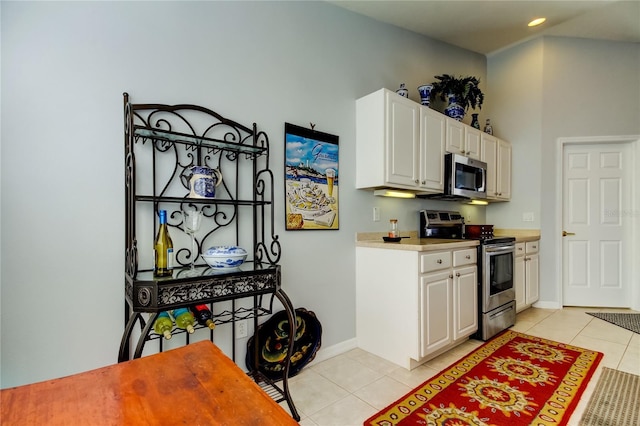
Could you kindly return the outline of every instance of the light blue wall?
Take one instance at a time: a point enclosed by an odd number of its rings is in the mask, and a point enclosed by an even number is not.
[[[355,190],[355,99],[384,87],[394,90],[405,82],[414,101],[419,99],[416,87],[443,73],[475,75],[486,82],[486,57],[365,18],[323,2],[1,2],[2,21],[1,294],[1,362],[2,388],[66,375],[115,363],[123,324],[124,175],[123,171],[122,92],[129,92],[133,102],[199,103],[243,124],[255,122],[271,137],[272,167],[276,176],[276,230],[282,241],[283,286],[296,306],[315,311],[323,326],[323,349],[355,338],[354,240],[356,232],[386,230],[389,217],[399,218],[401,231],[418,229],[416,211],[425,207],[457,208],[457,203],[376,199],[368,192]],[[340,230],[336,232],[284,232],[283,205],[283,122],[306,126],[313,121],[317,129],[340,136]],[[464,209],[480,223],[484,221],[484,208]],[[373,206],[382,207],[382,221],[374,224],[371,212]],[[216,343],[227,349],[229,343],[217,338]],[[225,327],[221,325],[218,336],[225,336]]]
[[[628,135],[640,135],[640,44],[553,37],[543,37],[491,56],[488,60],[489,90],[494,99],[491,113],[497,117],[494,127],[498,136],[511,141],[513,145],[513,165],[512,202],[491,206],[487,211],[487,220],[507,228],[533,228],[541,230],[540,273],[540,300],[548,306],[561,302],[561,284],[559,280],[561,246],[558,241],[562,226],[556,204],[561,189],[557,185],[556,167],[558,138]],[[634,278],[632,294],[637,296],[631,303],[640,306],[640,281]],[[535,212],[536,222],[522,222],[522,214],[527,211]],[[640,235],[634,235],[636,241],[640,239]],[[635,229],[640,229],[636,222]]]

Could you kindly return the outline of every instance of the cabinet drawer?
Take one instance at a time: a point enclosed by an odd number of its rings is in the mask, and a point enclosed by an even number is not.
[[[440,252],[425,254],[421,255],[420,260],[420,272],[424,273],[452,267],[451,266],[451,251],[444,251]]]
[[[454,267],[471,264],[476,264],[477,260],[477,249],[473,248],[474,249],[457,250],[453,252],[453,265]]]
[[[516,243],[515,248],[515,256],[521,256],[525,254],[525,243],[523,242],[519,242],[521,243]]]
[[[531,242],[527,242],[526,245],[526,254],[531,254],[538,253],[539,247],[539,241],[535,241]]]

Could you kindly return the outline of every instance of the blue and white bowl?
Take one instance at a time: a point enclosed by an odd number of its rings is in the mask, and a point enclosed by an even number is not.
[[[246,260],[247,252],[243,248],[236,246],[215,246],[207,249],[201,256],[210,267],[215,268],[234,268],[239,266]]]

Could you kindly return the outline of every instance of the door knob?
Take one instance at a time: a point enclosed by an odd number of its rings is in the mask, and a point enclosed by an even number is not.
[[[568,231],[563,231],[562,234],[563,237],[570,236],[576,235],[574,234],[576,233],[566,232]]]

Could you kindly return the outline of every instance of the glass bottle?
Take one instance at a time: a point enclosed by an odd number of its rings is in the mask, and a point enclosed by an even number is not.
[[[195,319],[192,313],[186,308],[179,308],[170,312],[174,318],[177,327],[187,330],[190,334],[194,332]]]
[[[189,309],[194,316],[198,323],[211,329],[215,329],[215,324],[213,321],[213,316],[211,310],[204,304],[200,304],[198,305],[194,305],[189,307]]]
[[[395,238],[399,237],[399,235],[397,219],[391,219],[390,222],[390,226],[388,236],[391,238]]]
[[[158,334],[163,335],[165,339],[169,340],[172,336],[171,331],[173,326],[173,322],[167,311],[164,311],[159,313],[156,320],[154,324],[154,331]]]
[[[168,230],[166,210],[161,210],[158,212],[159,216],[159,227],[154,246],[154,256],[155,260],[154,265],[154,276],[159,277],[172,276],[174,264],[173,244]]]

